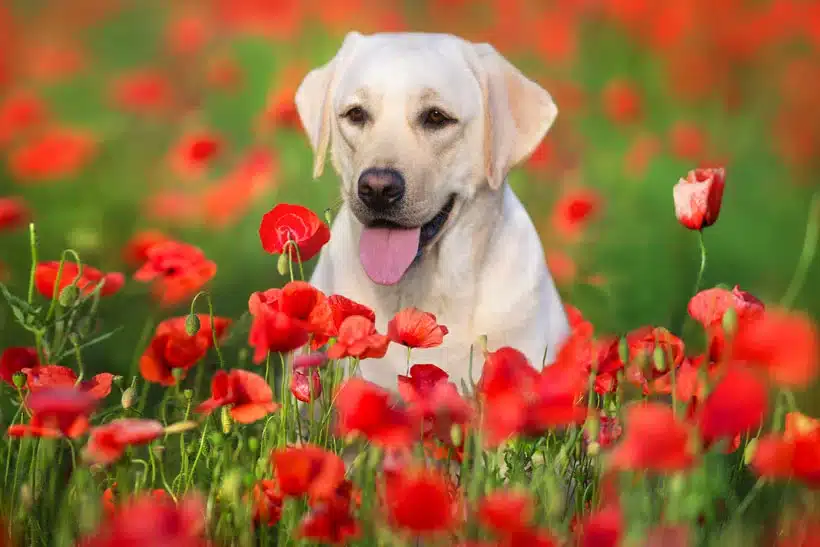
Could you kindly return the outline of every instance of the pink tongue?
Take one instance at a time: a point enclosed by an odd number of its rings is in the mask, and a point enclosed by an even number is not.
[[[398,283],[415,258],[419,247],[420,228],[405,229],[401,228],[364,228],[360,240],[360,261],[365,271],[372,281],[381,285],[392,285]]]

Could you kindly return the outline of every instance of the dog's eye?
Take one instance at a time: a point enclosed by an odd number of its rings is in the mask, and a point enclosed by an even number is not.
[[[366,111],[362,108],[358,106],[354,106],[345,112],[342,117],[346,119],[351,123],[355,125],[364,125],[368,119],[368,115]]]
[[[421,120],[423,126],[429,129],[437,129],[456,122],[456,120],[443,113],[440,109],[432,108],[422,113]]]

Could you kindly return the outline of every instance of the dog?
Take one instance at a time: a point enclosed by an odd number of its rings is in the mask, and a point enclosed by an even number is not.
[[[388,321],[402,308],[413,307],[432,313],[449,331],[440,347],[411,350],[392,343],[384,358],[362,360],[359,371],[363,378],[391,390],[396,390],[397,376],[407,374],[410,363],[432,363],[443,369],[457,386],[473,386],[481,375],[484,358],[476,341],[483,339],[490,351],[506,345],[519,349],[537,370],[554,360],[556,352],[571,329],[531,218],[505,179],[509,171],[532,153],[557,118],[557,108],[548,92],[525,76],[489,44],[473,43],[449,34],[415,33],[380,33],[368,35],[350,31],[332,61],[307,73],[295,94],[296,109],[314,154],[313,178],[321,177],[328,153],[341,182],[342,205],[332,222],[330,243],[321,251],[310,282],[327,294],[341,294],[375,310],[378,332],[386,332]]]

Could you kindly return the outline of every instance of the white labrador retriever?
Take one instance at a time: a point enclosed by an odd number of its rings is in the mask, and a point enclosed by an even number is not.
[[[331,62],[308,73],[294,97],[298,112],[315,154],[314,177],[321,176],[328,151],[342,182],[343,205],[333,223],[331,241],[322,252],[311,281],[327,294],[339,293],[375,309],[379,332],[386,332],[387,323],[400,309],[411,306],[433,313],[450,331],[441,347],[412,351],[413,363],[434,363],[449,373],[457,385],[479,380],[483,359],[475,343],[485,334],[491,351],[505,345],[522,350],[537,369],[550,362],[570,329],[533,223],[506,180],[508,171],[531,154],[556,119],[557,109],[549,93],[523,75],[489,44],[474,44],[451,35],[416,33],[363,34],[349,33]],[[384,359],[361,362],[362,377],[389,389],[396,388],[397,375],[407,373],[407,351],[393,344]]]

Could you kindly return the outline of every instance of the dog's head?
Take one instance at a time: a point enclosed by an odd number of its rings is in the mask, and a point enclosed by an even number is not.
[[[348,34],[335,57],[327,64],[308,73],[298,90],[294,101],[315,154],[314,177],[322,173],[329,148],[333,166],[342,178],[342,196],[363,227],[360,249],[361,263],[372,280],[381,284],[396,284],[415,260],[441,236],[451,218],[483,185],[497,191],[503,184],[509,169],[530,155],[557,117],[557,109],[548,92],[527,78],[488,44],[474,44],[450,35],[413,33],[363,35],[355,32]]]

